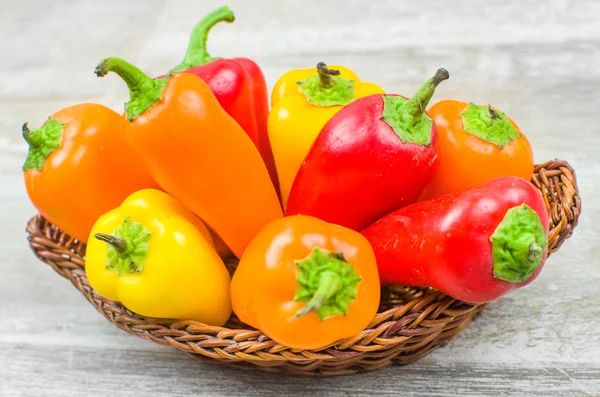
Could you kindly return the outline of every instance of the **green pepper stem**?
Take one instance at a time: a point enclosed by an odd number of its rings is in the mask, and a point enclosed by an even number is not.
[[[404,108],[405,113],[412,116],[415,125],[420,121],[426,108],[434,93],[437,86],[443,81],[449,79],[449,73],[444,67],[437,70],[435,75],[421,86],[412,98],[407,101]]]
[[[144,95],[145,92],[154,86],[154,80],[138,68],[123,59],[116,57],[110,57],[101,61],[95,69],[95,74],[99,77],[105,77],[109,72],[113,72],[120,76],[125,82],[129,88],[131,101],[133,101]]]
[[[25,122],[22,127],[22,135],[24,139],[30,147],[33,147],[38,146],[39,143],[35,140],[31,130],[29,129],[28,124],[29,123]]]
[[[135,66],[120,58],[114,57],[110,57],[101,61],[96,68],[95,72],[98,77],[103,77],[109,72],[113,72],[120,76],[128,86],[130,93],[130,100],[125,107],[128,121],[133,121],[141,114],[149,108],[162,99],[162,94],[171,76],[157,79],[153,79],[147,75]]]
[[[101,233],[95,233],[94,236],[97,239],[106,243],[116,250],[119,253],[124,253],[127,249],[127,244],[126,240],[120,237],[112,235]]]
[[[58,120],[49,117],[41,128],[33,129],[29,128],[28,123],[24,123],[22,127],[22,135],[29,147],[28,153],[25,162],[23,166],[23,170],[36,169],[41,171],[47,157],[62,145],[62,135],[66,124]]]
[[[233,13],[229,7],[223,6],[213,11],[207,15],[197,23],[192,32],[186,53],[182,62],[170,71],[170,74],[193,67],[202,65],[209,62],[214,59],[207,53],[207,40],[209,31],[219,22],[224,21],[229,23],[234,22],[235,18]]]
[[[491,118],[496,119],[500,118],[497,112],[497,111],[492,108],[491,104],[488,105],[488,110],[491,117]]]
[[[340,71],[335,69],[329,69],[324,62],[319,62],[316,66],[320,81],[319,85],[323,88],[332,88],[335,84],[331,76],[336,76],[340,75]]]
[[[343,286],[340,276],[334,272],[326,271],[321,274],[319,281],[319,286],[311,299],[303,308],[299,310],[291,320],[294,320],[318,309],[323,305],[325,301],[329,299],[337,293]]]

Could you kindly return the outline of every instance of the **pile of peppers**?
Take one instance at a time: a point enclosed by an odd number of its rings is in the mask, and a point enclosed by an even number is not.
[[[269,95],[262,69],[250,58],[215,58],[207,53],[208,31],[219,22],[234,22],[234,14],[227,6],[207,14],[194,28],[182,63],[154,78],[123,59],[112,57],[101,60],[94,71],[100,78],[114,72],[127,86],[131,95],[121,115],[101,104],[81,103],[55,112],[37,129],[24,124],[21,132],[30,148],[23,169],[27,194],[42,216],[76,239],[87,244],[85,270],[91,286],[106,298],[120,302],[131,311],[146,317],[195,321],[223,327],[234,312],[240,321],[258,329],[278,343],[289,348],[319,350],[366,329],[378,312],[381,287],[396,285],[431,287],[464,302],[485,304],[532,282],[540,272],[548,253],[548,213],[540,192],[531,184],[534,157],[529,142],[515,122],[495,107],[445,99],[428,107],[437,87],[451,76],[441,67],[410,96],[389,92],[374,83],[362,81],[348,67],[321,62],[283,73]]]

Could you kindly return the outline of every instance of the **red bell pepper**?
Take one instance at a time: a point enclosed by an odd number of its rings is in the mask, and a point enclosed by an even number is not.
[[[431,286],[459,300],[472,303],[482,303],[494,300],[514,289],[522,287],[532,282],[540,272],[547,256],[548,214],[541,193],[529,182],[519,177],[503,177],[487,182],[472,189],[437,197],[411,205],[389,214],[361,232],[371,243],[375,252],[382,285],[398,284],[416,286]]]
[[[330,119],[321,131],[299,170],[291,189],[286,209],[286,215],[309,215],[356,230],[359,230],[392,211],[417,201],[423,190],[432,178],[437,166],[437,135],[435,123],[424,111],[438,84],[450,76],[445,69],[439,69],[434,77],[428,80],[410,100],[398,95],[372,95],[359,99],[343,108]]]
[[[225,111],[234,118],[250,138],[258,149],[266,165],[275,188],[279,192],[276,170],[267,131],[268,103],[268,92],[264,76],[258,65],[252,60],[245,58],[224,59],[211,57],[207,52],[206,45],[209,30],[218,22],[225,21],[230,23],[234,21],[234,14],[227,6],[223,6],[210,13],[197,23],[191,35],[189,44],[183,61],[168,73],[190,73],[196,75],[206,82]]]

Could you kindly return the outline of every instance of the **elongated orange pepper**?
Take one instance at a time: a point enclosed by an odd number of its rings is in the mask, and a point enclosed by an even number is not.
[[[529,142],[513,120],[490,106],[478,106],[472,103],[467,103],[454,100],[445,100],[432,105],[428,112],[437,125],[439,153],[439,168],[432,180],[422,194],[421,199],[425,199],[472,188],[494,179],[506,176],[516,176],[527,180],[531,179],[534,166],[532,149]]]
[[[38,129],[30,129],[26,123],[23,127],[23,136],[29,146],[29,152],[23,168],[27,192],[33,204],[45,218],[73,237],[86,242],[93,225],[102,214],[117,207],[131,194],[141,189],[158,187],[120,132],[120,115],[107,107],[92,103],[85,103],[67,107],[56,112]]]
[[[126,104],[123,125],[124,132],[133,149],[144,162],[149,172],[162,188],[207,223],[223,240],[236,256],[240,257],[251,240],[264,226],[273,220],[282,217],[282,209],[265,165],[253,142],[235,120],[225,112],[206,83],[197,76],[185,73],[153,79],[134,66],[119,58],[106,58],[96,68],[97,75],[101,77],[112,71],[118,74],[128,85],[130,92],[130,101]]]
[[[367,240],[358,232],[308,216],[291,216],[274,221],[264,228],[254,239],[242,257],[231,283],[231,293],[233,310],[241,321],[259,329],[278,343],[292,348],[307,349],[320,349],[363,330],[372,320],[377,312],[380,296],[380,284],[373,250]]]

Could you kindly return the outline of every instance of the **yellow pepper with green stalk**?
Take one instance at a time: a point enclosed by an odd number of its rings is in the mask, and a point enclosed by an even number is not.
[[[272,91],[271,102],[272,107],[268,119],[268,134],[275,162],[283,205],[287,203],[288,196],[297,173],[309,150],[322,128],[332,116],[346,105],[357,99],[375,94],[383,94],[384,90],[375,84],[363,82],[350,70],[342,66],[333,66],[329,68],[321,62],[314,68],[293,70],[286,73],[277,81]]]
[[[120,302],[131,311],[147,317],[193,320],[216,326],[224,325],[232,312],[229,290],[230,276],[223,262],[215,250],[209,231],[201,220],[166,193],[152,189],[145,189],[132,194],[118,207],[100,217],[93,227],[87,245],[85,268],[90,285],[105,298]]]

